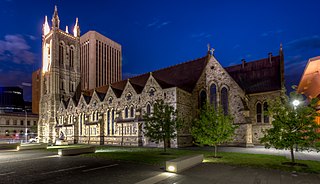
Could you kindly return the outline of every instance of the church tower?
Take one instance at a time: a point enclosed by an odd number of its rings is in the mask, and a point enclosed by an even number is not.
[[[68,30],[64,31],[60,29],[60,20],[58,14],[57,5],[55,7],[50,29],[47,17],[45,15],[45,21],[43,25],[42,46],[42,62],[41,81],[40,104],[38,133],[40,142],[54,143],[57,136],[57,133],[55,128],[57,118],[56,114],[61,100],[67,100],[74,96],[76,90],[80,84],[80,29],[77,17],[72,35]]]

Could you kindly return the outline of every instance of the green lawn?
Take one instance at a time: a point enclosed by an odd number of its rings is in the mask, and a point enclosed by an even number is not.
[[[204,154],[205,157],[204,162],[208,163],[217,164],[224,164],[240,166],[245,166],[262,168],[282,170],[289,171],[293,171],[313,173],[320,173],[320,162],[314,161],[305,161],[299,160],[296,162],[306,164],[309,166],[307,168],[298,166],[294,167],[282,165],[281,163],[291,161],[285,157],[279,156],[256,154],[235,153],[225,152],[220,152],[217,154],[223,158],[211,158],[214,154],[213,152],[207,151],[184,150],[176,149],[168,149],[167,154],[163,154],[163,149],[157,148],[141,148],[121,147],[103,146],[99,146],[96,153],[92,154],[88,154],[84,156],[108,158],[115,160],[129,161],[132,162],[143,163],[161,166],[165,166],[165,161],[173,159],[182,156],[190,155],[195,154]]]

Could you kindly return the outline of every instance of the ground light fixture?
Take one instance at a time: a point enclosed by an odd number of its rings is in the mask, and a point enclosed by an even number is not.
[[[175,172],[176,170],[177,169],[173,166],[172,165],[168,166],[167,170],[170,172]]]
[[[20,146],[18,145],[16,149],[18,152],[20,150]]]

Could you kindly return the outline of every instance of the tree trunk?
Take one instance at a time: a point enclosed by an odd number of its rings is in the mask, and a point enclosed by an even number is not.
[[[215,145],[214,148],[215,148],[215,152],[214,156],[217,157],[217,145]]]
[[[164,152],[166,152],[166,141],[167,141],[165,137],[163,141],[164,143]]]
[[[291,157],[292,163],[295,163],[294,153],[294,149],[292,145],[290,149],[291,153]]]

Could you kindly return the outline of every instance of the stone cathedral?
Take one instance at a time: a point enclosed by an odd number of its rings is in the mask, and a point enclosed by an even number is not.
[[[185,119],[183,129],[177,131],[177,137],[170,141],[170,147],[182,147],[192,145],[193,140],[190,132],[191,120],[197,116],[197,111],[205,102],[222,107],[224,113],[232,115],[234,119],[234,124],[240,125],[230,145],[251,146],[259,143],[259,139],[263,134],[263,130],[271,127],[271,118],[264,113],[268,106],[267,100],[280,96],[285,92],[284,83],[284,57],[281,45],[278,56],[274,56],[270,52],[266,58],[249,62],[242,60],[240,64],[223,68],[215,57],[213,51],[208,48],[208,52],[202,57],[124,80],[121,79],[121,52],[110,52],[106,50],[105,54],[96,54],[100,49],[99,42],[94,43],[98,49],[86,50],[80,49],[80,30],[77,18],[73,30],[73,34],[69,34],[67,29],[63,32],[59,27],[60,21],[55,7],[51,29],[46,18],[43,27],[43,63],[41,81],[40,113],[38,130],[40,141],[54,143],[57,139],[62,139],[70,144],[77,143],[109,145],[138,146],[160,146],[164,144],[151,140],[144,136],[144,124],[143,115],[152,113],[155,101],[160,99],[177,109],[179,115]],[[96,66],[106,67],[105,73],[100,76],[107,76],[111,73],[115,73],[114,77],[109,77],[114,81],[102,80],[96,80],[95,83],[102,84],[91,89],[85,89],[81,87],[84,80],[82,73],[89,60],[82,60],[83,52],[92,55],[101,56]],[[111,66],[118,66],[114,68],[108,66],[109,58],[116,58]],[[109,49],[102,44],[101,48]],[[87,79],[86,83],[94,82]],[[122,48],[115,44],[117,48]]]

